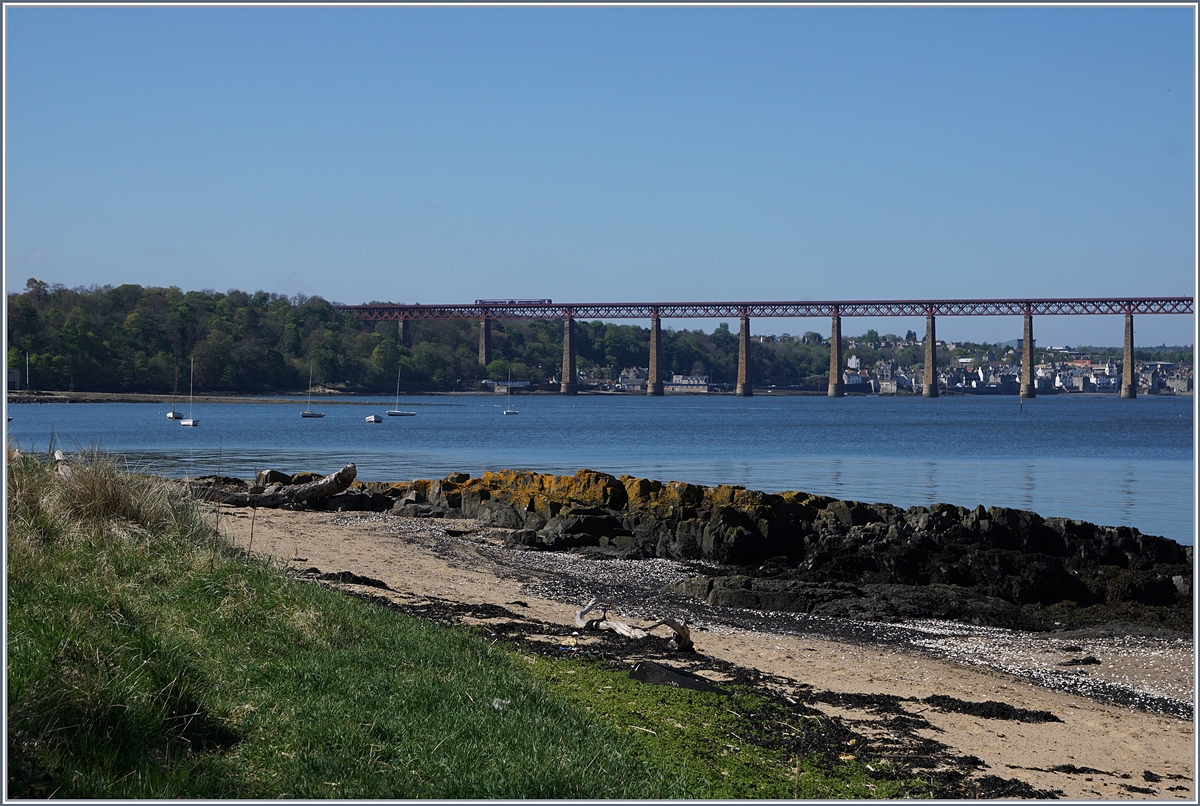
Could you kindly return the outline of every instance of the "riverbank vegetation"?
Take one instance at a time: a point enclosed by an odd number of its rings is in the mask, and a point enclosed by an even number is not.
[[[878,797],[933,794],[924,781],[910,780],[885,765],[830,750],[830,725],[795,725],[792,746],[764,728],[761,716],[773,705],[748,688],[730,696],[638,684],[624,667],[536,656],[467,630],[437,626],[298,579],[222,539],[214,516],[162,479],[122,471],[103,455],[82,456],[68,465],[10,451],[8,457],[8,797],[111,798],[547,798]]]
[[[619,798],[681,793],[678,784],[640,759],[634,743],[586,717],[583,711],[547,695],[512,654],[467,634],[392,614],[342,595],[292,580],[217,539],[212,518],[157,479],[121,473],[109,462],[95,458],[72,466],[70,479],[59,479],[50,465],[27,456],[9,464],[8,795],[80,798],[275,797],[464,797]]]
[[[8,367],[21,371],[22,386],[40,390],[163,394],[188,389],[190,361],[194,357],[196,393],[296,392],[306,389],[311,364],[315,383],[348,391],[385,392],[394,389],[398,376],[405,391],[466,391],[484,380],[522,379],[538,385],[556,377],[561,368],[562,330],[561,322],[516,321],[492,323],[492,362],[484,368],[478,365],[478,323],[466,321],[411,322],[408,344],[402,342],[396,322],[360,322],[322,298],[231,290],[227,293],[123,285],[70,289],[31,278],[22,292],[8,295]],[[714,385],[736,383],[738,334],[724,322],[711,332],[666,327],[661,334],[664,373],[707,376]],[[799,337],[751,344],[757,385],[822,387],[828,380],[829,347],[816,332]],[[649,328],[633,325],[581,321],[577,323],[577,357],[580,370],[611,378],[624,368],[647,365]],[[864,367],[885,358],[906,369],[920,364],[924,358],[912,332],[904,338],[867,331],[845,354],[858,355]],[[1191,360],[1191,349],[1137,350],[1139,360]],[[940,365],[967,354],[986,354],[994,345],[961,345],[938,352]],[[1119,350],[1097,351],[1096,356],[1119,355]]]

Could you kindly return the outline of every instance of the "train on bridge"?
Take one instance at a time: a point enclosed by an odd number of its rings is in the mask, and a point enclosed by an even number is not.
[[[553,304],[551,299],[515,299],[501,300],[476,299],[475,304],[480,306],[503,305],[515,306],[516,305],[549,305]]]

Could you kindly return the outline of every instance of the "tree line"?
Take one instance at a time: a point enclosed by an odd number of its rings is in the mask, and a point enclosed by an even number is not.
[[[393,389],[398,379],[405,390],[447,391],[473,389],[483,380],[523,379],[539,385],[559,376],[562,359],[562,323],[557,321],[493,321],[491,363],[484,367],[478,364],[479,323],[467,321],[422,321],[410,323],[409,344],[402,343],[397,322],[363,322],[321,298],[232,290],[225,293],[127,285],[66,288],[31,278],[22,292],[8,295],[8,367],[24,371],[27,354],[33,389],[160,393],[186,388],[193,358],[197,392],[294,392],[306,389],[311,365],[314,383],[356,391],[381,392]],[[713,383],[736,383],[738,335],[723,323],[712,332],[664,329],[661,335],[664,373],[709,375]],[[648,363],[649,329],[640,326],[576,321],[577,365],[583,373],[603,367],[605,375]],[[828,372],[828,346],[798,343],[753,345],[757,382],[785,385]]]
[[[485,368],[478,363],[479,323],[468,321],[422,321],[410,323],[409,344],[402,343],[397,322],[363,322],[320,298],[233,290],[225,293],[127,285],[68,288],[31,278],[22,292],[8,295],[8,367],[24,371],[27,354],[34,389],[158,393],[186,390],[193,359],[196,391],[235,393],[296,392],[307,388],[310,366],[314,383],[363,393],[392,391],[398,380],[405,391],[448,391],[474,389],[484,380],[522,379],[538,385],[556,378],[561,370],[563,329],[560,321],[492,321],[492,361]],[[709,376],[711,384],[736,384],[738,335],[724,322],[713,331],[663,329],[662,336],[663,374]],[[751,344],[755,385],[820,387],[828,381],[829,346],[811,331],[801,339]],[[649,328],[634,325],[576,321],[577,365],[581,372],[613,377],[622,369],[648,365]],[[918,367],[924,358],[919,346],[890,334],[881,336],[872,329],[849,354],[858,353],[865,367],[885,358],[906,369]],[[951,356],[939,350],[939,364]]]

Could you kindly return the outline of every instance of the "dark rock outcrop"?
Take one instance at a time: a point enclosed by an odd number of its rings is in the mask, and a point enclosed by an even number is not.
[[[1049,626],[1064,619],[1080,625],[1084,611],[1191,630],[1192,548],[1127,527],[1110,527],[1007,508],[965,508],[947,504],[901,509],[889,504],[838,500],[794,491],[772,494],[731,486],[706,487],[579,470],[573,477],[501,470],[475,479],[459,472],[442,479],[385,484],[356,482],[349,491],[320,505],[330,508],[390,509],[394,514],[422,517],[468,517],[508,532],[505,542],[511,548],[579,552],[598,557],[703,560],[723,566],[719,572],[676,584],[674,592],[703,598],[714,604],[883,620],[924,617],[1017,627]],[[259,482],[285,483],[281,477],[260,475]]]

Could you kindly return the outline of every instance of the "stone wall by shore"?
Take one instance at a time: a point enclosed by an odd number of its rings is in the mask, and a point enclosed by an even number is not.
[[[508,470],[398,483],[360,483],[346,493],[316,504],[326,509],[372,509],[419,517],[465,517],[505,530],[506,545],[515,549],[571,551],[599,558],[662,558],[698,562],[698,576],[675,585],[676,593],[707,599],[712,604],[886,620],[916,617],[948,618],[982,624],[1034,628],[1120,619],[1190,632],[1192,605],[1192,548],[1127,527],[1110,527],[1007,508],[965,508],[944,504],[903,509],[884,503],[863,503],[798,492],[770,494],[733,486],[709,487],[579,470],[573,477]]]

